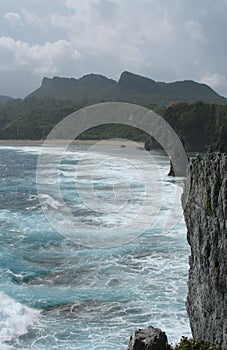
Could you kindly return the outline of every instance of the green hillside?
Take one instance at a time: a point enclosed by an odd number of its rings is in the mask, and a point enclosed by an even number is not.
[[[221,105],[209,104],[201,102],[193,103],[173,103],[167,107],[154,106],[150,106],[151,109],[162,115],[169,124],[173,127],[177,134],[185,140],[185,146],[188,151],[205,151],[207,146],[219,142],[223,145],[225,152],[227,149],[227,105]],[[29,97],[24,100],[17,100],[0,107],[0,139],[32,139],[30,140],[44,139],[55,125],[66,116],[79,109],[85,106],[73,100],[41,99]],[[150,137],[140,130],[123,125],[113,124],[109,125],[104,125],[93,128],[80,135],[80,139],[105,139],[118,137],[132,140],[145,142]]]
[[[183,138],[188,151],[205,151],[207,146],[220,144],[227,150],[227,99],[220,96],[208,86],[191,81],[168,83],[159,82],[128,72],[123,72],[118,82],[100,75],[90,74],[78,79],[56,77],[52,79],[44,78],[41,87],[34,91],[23,100],[19,99],[13,100],[2,97],[3,102],[0,106],[0,139],[29,139],[33,140],[44,139],[56,124],[65,117],[75,111],[89,105],[108,101],[129,102],[137,104],[153,110],[164,117],[167,122],[172,126],[179,136]],[[145,142],[150,137],[140,130],[123,125],[112,124],[99,126],[91,129],[80,135],[80,139],[102,139],[118,137]]]
[[[206,104],[201,102],[197,102],[195,103],[173,103],[164,112],[163,116],[167,122],[171,125],[178,135],[184,140],[186,149],[189,151],[206,151],[209,146],[217,144],[220,144],[223,151],[227,152],[227,105]]]

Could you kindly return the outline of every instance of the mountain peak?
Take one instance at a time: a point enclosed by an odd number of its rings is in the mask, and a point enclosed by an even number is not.
[[[140,79],[153,82],[153,83],[157,83],[155,81],[147,77],[145,77],[139,74],[133,73],[128,71],[124,71],[123,73],[122,71],[119,81],[123,79]]]
[[[64,82],[65,83],[69,83],[67,82],[74,83],[77,81],[75,78],[70,78],[54,76],[53,78],[44,77],[42,80],[42,86],[46,86],[52,84],[50,85],[60,84]]]
[[[144,91],[144,92],[154,88],[155,87],[157,83],[153,80],[149,78],[136,74],[126,71],[124,71],[121,75],[119,80],[119,84],[124,87],[130,89],[134,89],[136,88],[138,90]]]
[[[81,77],[78,81],[80,83],[92,85],[104,85],[110,83],[110,84],[115,83],[116,83],[115,81],[104,76],[100,74],[91,73],[86,75],[85,75]]]

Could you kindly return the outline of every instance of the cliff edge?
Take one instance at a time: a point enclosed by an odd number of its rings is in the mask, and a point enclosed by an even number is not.
[[[184,210],[184,215],[187,227],[187,236],[188,242],[191,248],[191,255],[189,259],[190,268],[189,273],[187,302],[186,302],[192,333],[194,338],[201,339],[217,344],[226,349],[227,347],[227,233],[226,229],[227,223],[227,155],[219,153],[211,153],[202,160],[199,156],[191,160],[188,169],[187,177],[182,198],[182,203]]]

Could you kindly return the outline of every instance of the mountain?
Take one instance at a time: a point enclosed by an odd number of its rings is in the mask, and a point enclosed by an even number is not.
[[[2,105],[2,106],[9,102],[15,100],[13,98],[8,96],[2,95],[0,95],[0,105]]]
[[[79,79],[55,77],[51,79],[43,78],[42,85],[23,100],[17,99],[4,105],[0,105],[0,139],[45,139],[54,126],[65,117],[75,111],[92,104],[109,101],[128,102],[134,103],[151,109],[163,117],[183,140],[188,151],[205,151],[208,146],[215,150],[220,149],[227,150],[227,99],[219,95],[207,85],[188,80],[170,83],[158,82],[151,79],[128,72],[123,72],[118,82],[104,76],[95,74],[86,75]],[[101,125],[88,130],[79,136],[80,139],[105,139],[119,137],[144,142],[150,137],[140,130],[131,128],[126,125],[111,124],[107,125]]]
[[[156,104],[165,106],[175,101],[180,102],[191,102],[200,101],[210,103],[223,104],[227,104],[227,99],[218,94],[206,84],[202,84],[191,80],[179,81],[169,83],[161,82],[157,82],[149,78],[145,77],[125,71],[122,73],[118,82],[101,75],[93,74],[86,75],[79,79],[55,77],[51,79],[47,78],[43,78],[41,86],[26,97],[42,98],[71,99],[80,102],[88,101],[90,103],[94,102],[115,101],[123,101],[143,104],[146,105]]]
[[[94,74],[86,75],[79,79],[55,77],[51,79],[45,77],[43,78],[41,87],[36,90],[26,97],[45,98],[66,99],[70,99],[81,100],[95,98],[102,98],[105,94],[107,90],[113,88],[117,83],[113,80],[105,77],[101,75]]]

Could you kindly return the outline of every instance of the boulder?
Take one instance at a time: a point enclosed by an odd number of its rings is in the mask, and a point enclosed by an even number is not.
[[[136,330],[130,338],[129,344],[128,346],[128,350],[165,350],[169,349],[168,341],[165,332],[161,331],[160,329],[149,326],[148,328]]]

